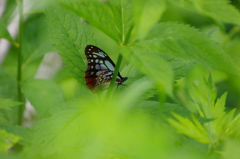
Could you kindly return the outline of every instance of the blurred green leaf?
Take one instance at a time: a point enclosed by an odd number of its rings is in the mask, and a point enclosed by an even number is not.
[[[0,68],[0,98],[9,99],[14,100],[12,101],[17,101],[17,81],[10,75],[7,72]],[[0,110],[0,113],[5,117],[1,119],[1,123],[5,123],[9,122],[13,124],[17,124],[18,120],[18,116],[16,115],[18,111],[18,107],[13,107],[13,108],[9,110],[3,109],[5,110]],[[15,105],[17,103],[9,101],[11,105]]]
[[[5,153],[7,153],[10,148],[16,143],[17,143],[20,138],[20,137],[17,136],[9,133],[4,130],[1,130],[0,128],[0,154]]]
[[[17,47],[20,45],[16,42],[14,41],[16,40],[13,40],[8,31],[6,27],[2,21],[1,19],[0,22],[0,38],[2,38],[6,39],[10,42]]]
[[[150,79],[154,81],[157,86],[159,90],[165,91],[169,94],[173,93],[172,92],[173,77],[173,73],[171,68],[169,64],[162,59],[159,55],[154,52],[147,52],[141,48],[133,47],[135,48],[130,47],[126,47],[121,49],[121,52],[125,59],[126,59],[135,67],[140,71],[147,75]]]
[[[173,116],[177,119],[177,121],[173,119],[169,118],[168,119],[169,123],[174,127],[181,133],[193,138],[198,141],[202,143],[207,143],[207,144],[211,143],[210,139],[206,130],[205,129],[197,119],[196,119],[193,114],[192,117],[193,121],[189,120],[191,119],[185,118],[183,117],[174,113],[173,112]]]
[[[34,158],[40,155],[46,158],[53,156],[58,159],[69,157],[70,158],[96,158],[103,159],[116,157],[117,158],[159,158],[169,156],[168,152],[170,147],[174,148],[173,141],[176,136],[170,132],[166,133],[164,127],[159,124],[155,125],[154,120],[140,114],[133,114],[129,115],[125,112],[124,114],[117,112],[122,105],[117,101],[112,101],[109,105],[105,103],[100,104],[94,99],[90,100],[76,99],[62,104],[52,109],[53,116],[42,120],[37,124],[33,138],[32,145],[28,147],[26,156],[29,158]],[[48,151],[50,147],[52,151]]]
[[[174,57],[162,56],[163,58],[164,59],[170,64],[172,69],[173,69],[174,75],[174,80],[177,80],[187,75],[191,69],[195,64],[194,62],[187,60],[181,59],[183,58]]]
[[[111,9],[112,18],[114,22],[115,23],[111,25],[115,25],[114,27],[116,28],[116,32],[119,38],[119,42],[121,45],[125,45],[128,41],[132,30],[133,29],[132,10],[131,5],[131,0],[109,0],[109,5]],[[104,33],[106,32],[105,30]]]
[[[82,152],[82,145],[87,144],[89,139],[90,141],[92,136],[88,133],[90,133],[88,126],[89,123],[84,119],[86,112],[96,107],[93,102],[90,106],[87,101],[80,99],[76,99],[71,101],[68,101],[52,109],[51,112],[53,116],[49,118],[46,118],[40,121],[35,128],[35,132],[33,137],[32,144],[27,155],[31,155],[35,156],[37,154],[41,154],[42,156],[46,156],[60,152],[63,159],[67,155],[71,158],[77,154],[73,154],[78,152],[78,154]],[[48,150],[51,149],[51,151]]]
[[[145,40],[137,42],[137,43],[129,48],[132,50],[142,50],[142,52],[149,52],[153,53],[154,52],[159,54],[162,56],[166,56],[176,58],[176,57],[181,58],[185,61],[195,62],[202,65],[206,67],[213,67],[239,76],[240,69],[227,54],[225,54],[223,50],[215,42],[211,41],[209,37],[199,32],[195,29],[190,27],[187,25],[180,24],[173,22],[164,22],[166,23],[161,23],[154,26],[145,39]]]
[[[127,111],[129,111],[129,109],[134,109],[135,103],[140,101],[141,97],[146,93],[146,91],[153,88],[153,84],[148,78],[144,77],[141,78],[137,80],[127,88],[123,91],[119,93],[116,92],[114,95],[114,99],[113,102],[118,101],[118,102],[114,104],[115,103],[111,104],[114,105],[118,104],[122,106],[120,107],[119,111],[118,109],[119,113],[123,113]],[[119,102],[118,99],[121,99]],[[140,86],[142,87],[139,87]]]
[[[174,0],[173,2],[187,8],[188,9],[199,12],[200,13],[213,19],[214,20],[219,20],[227,23],[231,23],[239,25],[240,23],[239,21],[240,17],[240,12],[232,5],[231,5],[229,0],[219,0],[215,1],[203,0],[196,0],[192,1],[184,0]]]
[[[42,15],[44,14],[37,14],[29,17],[25,24],[23,32],[24,36],[23,37],[23,48],[22,61],[23,59],[22,66],[22,70],[27,69],[25,68],[29,65],[28,64],[42,57],[47,53],[54,51],[55,51],[55,49],[51,40],[50,41],[49,33],[47,29],[47,24],[46,26],[45,17]]]
[[[132,3],[133,3],[132,6],[133,13],[132,17],[134,18],[136,31],[138,36],[141,38],[143,38],[152,27],[154,25],[160,20],[161,16],[164,12],[166,8],[166,1],[164,0],[158,1],[160,0],[133,0]]]
[[[0,99],[0,109],[4,109],[9,110],[11,109],[11,107],[17,106],[21,104],[20,102],[12,101],[12,99]]]
[[[60,53],[60,55],[66,66],[68,70],[77,81],[82,84],[84,83],[84,73],[86,66],[86,59],[84,53],[85,46],[89,44],[95,44],[95,41],[93,35],[90,30],[85,23],[80,21],[79,17],[76,15],[56,4],[55,6],[51,5],[47,8],[45,12],[48,24],[51,37],[55,44],[57,49]]]
[[[126,40],[127,36],[131,30],[131,25],[129,13],[129,0],[118,1],[116,0],[112,0],[108,2],[101,2],[97,0],[80,0],[82,1],[74,0],[65,1],[61,0],[58,0],[62,5],[71,11],[75,12],[76,14],[97,28],[110,37],[119,44],[120,44]]]
[[[4,125],[0,125],[0,129],[7,131],[7,132],[15,135],[20,137],[20,140],[17,142],[20,144],[24,146],[25,146],[29,145],[32,138],[33,132],[33,130],[29,128],[15,125],[5,124]]]
[[[64,94],[62,90],[58,85],[53,82],[48,80],[38,79],[29,79],[23,83],[21,87],[22,89],[22,91],[25,96],[35,108],[39,116],[42,118],[50,116],[49,110],[53,107],[64,101]]]
[[[238,140],[232,139],[228,139],[225,144],[223,150],[223,155],[224,159],[238,159],[239,157],[239,153],[240,141]]]
[[[3,123],[8,123],[10,119],[9,118],[9,112],[11,112],[12,107],[13,107],[17,106],[21,104],[20,102],[12,101],[12,99],[0,99],[0,111],[1,109],[0,116],[0,121],[1,125]]]
[[[222,130],[228,130],[224,132],[226,133],[226,134],[233,138],[238,137],[240,134],[240,114],[238,114],[234,119],[224,125],[225,126],[227,126],[222,128],[224,129]],[[235,112],[233,109],[232,111],[228,113],[230,117],[230,119],[233,118],[234,113],[233,115],[234,111]],[[227,116],[226,118],[228,118]],[[227,127],[227,129],[225,128]]]

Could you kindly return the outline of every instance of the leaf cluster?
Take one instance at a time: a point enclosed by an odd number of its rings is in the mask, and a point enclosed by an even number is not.
[[[240,147],[240,117],[237,109],[226,109],[227,92],[219,97],[215,84],[217,79],[216,70],[228,76],[239,76],[240,69],[237,63],[227,54],[225,49],[211,37],[217,29],[212,28],[207,33],[181,21],[162,20],[170,17],[164,14],[173,6],[201,15],[210,19],[212,24],[219,26],[224,36],[230,36],[225,29],[225,23],[239,25],[240,12],[225,0],[215,1],[198,0],[194,1],[150,0],[109,0],[105,1],[93,0],[55,0],[50,2],[44,1],[44,8],[40,5],[34,8],[23,16],[30,15],[24,23],[25,27],[21,31],[23,37],[19,34],[21,40],[17,42],[10,35],[5,25],[4,21],[0,21],[0,37],[8,40],[19,53],[17,57],[14,49],[10,50],[11,56],[7,58],[0,70],[0,143],[0,157],[5,157],[10,148],[17,143],[14,148],[20,152],[16,154],[11,152],[13,158],[36,158],[43,159],[54,158],[58,159],[67,158],[122,158],[126,159],[167,158],[220,158],[237,157],[232,154],[234,147]],[[120,68],[123,76],[129,76],[126,87],[122,87],[112,92],[113,85],[106,91],[96,95],[89,91],[85,85],[84,74],[87,64],[84,52],[86,45],[95,45],[107,51],[108,42],[114,43],[117,47],[109,55],[118,55],[113,82]],[[46,53],[57,50],[65,66],[55,79],[35,79],[34,74],[38,68],[41,61]],[[36,122],[31,129],[17,124],[24,112],[23,107],[26,103],[25,98],[34,107]],[[59,76],[67,76],[72,76],[70,83],[75,80],[79,83],[71,86],[78,88],[77,94],[66,99],[66,91],[72,91],[69,86],[59,80]],[[105,41],[98,38],[99,32],[109,39]],[[201,70],[195,67],[199,67],[207,71],[207,76],[201,74]],[[16,59],[20,61],[17,66],[16,61],[10,68],[9,63]],[[18,67],[18,72],[12,71],[14,66]],[[45,14],[32,15],[40,11]],[[24,74],[22,78],[18,78],[20,73]],[[231,43],[231,37],[225,43]],[[23,147],[23,150],[19,149],[19,145]],[[186,80],[185,87],[182,81]],[[100,47],[104,43],[105,48]],[[194,80],[190,79],[192,74]]]

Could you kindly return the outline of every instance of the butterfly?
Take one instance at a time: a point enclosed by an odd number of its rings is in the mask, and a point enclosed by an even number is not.
[[[115,69],[115,65],[113,61],[110,58],[104,51],[97,47],[92,45],[87,45],[85,48],[85,54],[87,58],[88,64],[87,68],[85,72],[85,78],[86,84],[90,90],[94,93],[95,93],[108,88],[113,77],[114,69]],[[118,71],[117,79],[116,77],[115,85],[123,85],[121,84],[129,78],[127,77],[122,77]]]

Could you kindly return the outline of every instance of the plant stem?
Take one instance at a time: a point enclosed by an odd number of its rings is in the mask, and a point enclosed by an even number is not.
[[[18,0],[19,10],[19,33],[18,38],[19,44],[18,53],[18,57],[17,74],[17,82],[18,82],[17,86],[18,96],[18,100],[19,102],[23,102],[23,98],[22,96],[20,84],[21,84],[21,77],[22,79],[21,75],[22,59],[22,44],[23,28],[23,0]],[[22,123],[22,119],[24,107],[24,104],[22,104],[19,106],[18,117],[18,124],[21,125]]]
[[[111,98],[111,95],[113,90],[114,84],[116,80],[119,70],[120,66],[121,63],[123,58],[121,54],[119,54],[118,58],[114,72],[113,77],[110,84],[108,91],[106,95],[106,101]]]

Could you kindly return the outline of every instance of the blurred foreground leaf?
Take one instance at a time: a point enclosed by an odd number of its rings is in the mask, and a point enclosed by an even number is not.
[[[172,93],[173,75],[172,69],[171,68],[169,64],[163,60],[160,56],[153,52],[147,52],[143,50],[140,48],[135,47],[134,49],[130,49],[132,48],[130,47],[126,49],[124,47],[121,51],[121,52],[126,59],[134,66],[153,80],[157,86],[159,90],[165,92],[165,91],[170,94]]]

